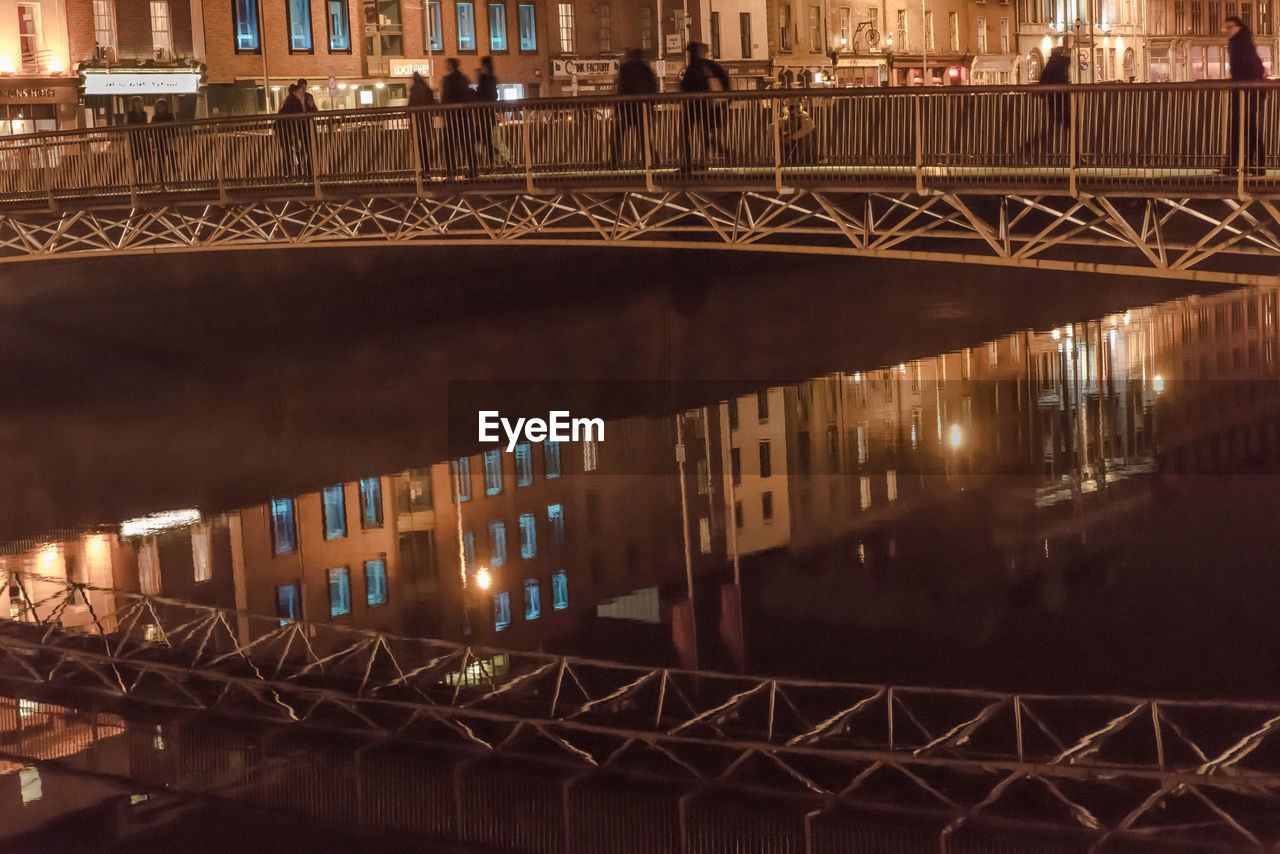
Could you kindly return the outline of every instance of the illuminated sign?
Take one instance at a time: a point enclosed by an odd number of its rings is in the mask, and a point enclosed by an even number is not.
[[[56,98],[56,90],[51,87],[32,87],[30,88],[0,88],[0,100],[11,100],[32,101]]]
[[[431,64],[427,62],[408,60],[398,60],[392,59],[390,62],[390,77],[403,78],[412,77],[414,73],[420,74],[424,77],[431,77]]]
[[[195,71],[150,72],[134,71],[105,71],[85,70],[85,95],[183,94],[196,94],[199,90],[199,73]]]
[[[602,60],[562,59],[552,60],[553,76],[557,78],[569,78],[574,76],[591,77],[612,77],[617,74],[620,66],[619,60],[615,58]]]

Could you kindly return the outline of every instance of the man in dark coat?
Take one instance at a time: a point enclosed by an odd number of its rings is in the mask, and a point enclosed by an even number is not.
[[[644,137],[643,118],[651,113],[651,102],[646,99],[622,103],[615,109],[610,158],[610,169],[617,169],[619,155],[625,145],[625,136],[633,130],[642,146]],[[623,96],[653,95],[658,93],[658,83],[656,75],[644,60],[642,50],[632,49],[627,52],[627,61],[620,66],[616,82],[617,94]],[[656,166],[658,161],[656,141],[651,125],[650,138],[651,166]]]
[[[1235,176],[1240,156],[1240,130],[1243,122],[1245,133],[1244,164],[1252,170],[1261,170],[1265,163],[1265,147],[1258,128],[1258,116],[1263,106],[1264,91],[1252,88],[1242,91],[1230,91],[1227,164],[1222,173]],[[1231,77],[1232,81],[1258,81],[1266,78],[1265,68],[1253,42],[1253,35],[1240,17],[1232,16],[1226,19],[1224,28],[1229,37],[1228,49]],[[1244,113],[1241,114],[1242,100]]]
[[[683,140],[684,164],[686,169],[692,169],[692,138],[695,131],[699,133],[702,150],[706,153],[713,147],[723,154],[727,150],[719,138],[721,127],[724,121],[724,104],[714,104],[705,96],[685,102],[683,116]],[[681,88],[683,92],[696,94],[729,91],[730,85],[727,74],[719,64],[707,58],[707,46],[699,42],[691,42],[688,46],[689,59],[681,80]]]
[[[1069,95],[1065,92],[1050,92],[1039,95],[1045,110],[1045,124],[1041,132],[1030,139],[1023,147],[1023,155],[1047,154],[1057,149],[1069,117]],[[1064,45],[1054,49],[1041,72],[1038,84],[1042,86],[1064,86],[1070,84],[1070,48]]]
[[[446,165],[451,178],[457,161],[458,150],[462,152],[470,178],[476,175],[476,157],[475,150],[476,132],[474,111],[469,109],[454,109],[447,111],[445,118],[445,146]],[[441,98],[443,104],[448,105],[473,103],[476,99],[476,93],[471,89],[466,75],[461,72],[458,59],[450,57],[446,61],[448,72],[442,81]]]
[[[477,73],[476,97],[478,101],[485,103],[497,103],[499,99],[498,90],[498,80],[494,71],[492,56],[481,57],[481,67]],[[480,139],[487,153],[491,165],[496,162],[494,146],[494,132],[497,121],[497,111],[491,107],[476,111]]]
[[[412,118],[420,159],[420,167],[423,172],[429,172],[431,167],[432,114],[416,108],[432,107],[436,103],[433,91],[419,72],[415,71],[409,91],[408,106],[413,109]]]

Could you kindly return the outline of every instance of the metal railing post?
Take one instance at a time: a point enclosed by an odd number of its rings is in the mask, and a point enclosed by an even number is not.
[[[125,135],[125,143],[124,147],[126,163],[125,162],[126,179],[128,183],[131,207],[137,208],[138,204],[138,190],[136,184],[136,178],[134,168],[133,133],[126,130]]]
[[[321,154],[317,143],[316,118],[307,118],[306,123],[310,149],[309,165],[313,176],[314,196],[317,201],[323,198],[323,193],[320,178],[321,171],[319,161]]]
[[[780,194],[783,190],[781,147],[781,132],[780,127],[782,119],[781,112],[781,100],[772,98],[772,112],[773,116],[772,129],[773,150],[774,156],[775,188]]]
[[[925,191],[923,179],[923,138],[922,97],[917,95],[912,97],[913,105],[914,131],[914,157],[917,194],[924,195]]]
[[[654,181],[652,155],[653,151],[652,142],[653,138],[651,124],[653,113],[657,106],[653,104],[645,103],[640,106],[642,119],[641,124],[642,131],[641,142],[643,149],[646,190],[654,193],[657,189]]]
[[[1246,131],[1247,123],[1245,115],[1246,103],[1246,89],[1240,89],[1235,93],[1237,108],[1236,125],[1235,130],[1237,137],[1237,199],[1245,199],[1246,144]]]
[[[420,125],[421,119],[430,122],[430,114],[424,111],[416,113],[410,110],[408,115],[415,168],[414,175],[416,195],[420,197],[424,195],[423,176],[424,167],[423,156],[425,150]]]
[[[215,165],[215,174],[219,195],[219,201],[225,204],[228,200],[225,173],[225,157],[224,136],[219,125],[213,127]]]
[[[49,156],[49,147],[47,142],[42,142],[39,147],[41,163],[45,181],[49,210],[56,210],[57,206],[54,194],[53,168]]]
[[[537,192],[533,181],[532,162],[532,149],[530,115],[529,107],[526,105],[522,107],[522,144],[525,164],[526,180],[526,192],[531,195]]]
[[[1080,102],[1077,92],[1073,89],[1068,92],[1068,165],[1069,193],[1073,198],[1078,197],[1077,174],[1079,152],[1078,147],[1078,113]]]

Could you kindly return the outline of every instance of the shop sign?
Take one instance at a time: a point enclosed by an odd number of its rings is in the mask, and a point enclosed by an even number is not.
[[[402,60],[391,59],[390,64],[390,72],[389,76],[397,78],[406,78],[411,77],[416,73],[420,74],[425,78],[431,78],[431,64],[428,62],[408,60]]]
[[[130,72],[85,70],[85,95],[193,94],[199,92],[199,73],[194,71],[180,72]]]
[[[53,87],[0,87],[0,101],[7,102],[33,102],[55,100],[58,91]]]
[[[613,78],[618,72],[621,63],[617,58],[595,60],[573,59],[552,59],[552,75],[556,78],[589,77],[602,77]]]

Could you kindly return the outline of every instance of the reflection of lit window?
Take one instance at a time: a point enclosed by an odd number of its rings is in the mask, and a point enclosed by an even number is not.
[[[506,628],[510,623],[510,611],[509,594],[505,592],[494,595],[494,621],[495,631],[500,631]]]
[[[697,486],[698,494],[703,495],[708,493],[710,485],[709,480],[709,469],[707,460],[704,458],[697,461]]]
[[[366,561],[364,565],[367,585],[367,604],[373,606],[385,604],[387,600],[386,575],[386,564],[384,559]]]
[[[338,616],[350,614],[351,610],[350,591],[350,577],[349,570],[345,567],[330,569],[328,575],[331,606],[331,616]]]
[[[771,455],[770,442],[766,440],[759,443],[759,454],[760,476],[766,478],[771,476]]]
[[[284,585],[277,588],[277,616],[281,617],[283,626],[285,620],[295,620],[300,619],[300,586],[297,582],[289,585]]]
[[[549,479],[559,477],[561,469],[560,462],[560,448],[558,442],[548,440],[544,442],[543,446],[544,450],[544,460],[545,476]]]
[[[536,619],[541,615],[540,598],[540,590],[538,581],[535,579],[526,579],[524,582],[525,606],[525,620],[531,620]]]
[[[866,510],[870,508],[871,504],[871,481],[870,476],[863,475],[860,479],[860,506],[862,510]]]
[[[588,439],[583,442],[583,465],[584,471],[595,471],[598,465],[598,448],[596,440]]]
[[[522,443],[516,446],[515,455],[517,486],[525,486],[531,484],[533,479],[532,466],[532,454],[531,443]]]
[[[157,540],[153,536],[145,539],[138,549],[138,557],[139,579],[141,592],[146,595],[158,595],[161,590],[161,582]]]
[[[454,472],[455,490],[459,502],[471,500],[470,470],[470,462],[469,457],[458,457],[454,463]]]
[[[33,766],[26,766],[19,771],[20,792],[24,805],[42,799],[42,785],[39,770]]]
[[[711,551],[711,542],[710,521],[708,517],[701,517],[699,521],[699,530],[700,550],[702,554],[709,554]]]
[[[191,534],[194,574],[194,579],[196,583],[206,582],[212,579],[211,560],[211,532],[207,523],[193,527]]]
[[[23,718],[31,717],[39,712],[39,705],[36,701],[28,699],[19,699],[18,703],[19,711],[19,716]]]
[[[463,532],[462,538],[464,570],[470,570],[475,564],[475,541],[474,532],[470,531]]]
[[[897,500],[898,494],[897,487],[896,474],[895,470],[890,469],[886,473],[887,497],[888,501],[892,502]]]
[[[342,483],[324,488],[322,498],[325,535],[326,540],[343,538],[347,536],[344,490]]]
[[[505,564],[506,551],[505,524],[499,521],[492,521],[490,525],[491,551],[491,564],[495,567],[499,567]]]
[[[144,639],[148,642],[161,642],[163,639],[163,632],[158,624],[151,623],[146,626],[144,630]]]
[[[563,610],[568,608],[568,595],[567,574],[562,570],[552,575],[553,599],[553,608],[556,610]]]
[[[536,524],[535,517],[531,514],[526,513],[520,515],[519,520],[522,558],[527,559],[535,557],[537,552],[536,537]]]
[[[557,547],[563,546],[565,541],[564,517],[562,505],[558,504],[548,506],[547,510],[548,520],[551,532],[551,537],[553,545]]]
[[[484,466],[486,494],[491,496],[500,493],[502,488],[502,476],[500,452],[496,449],[484,453]]]
[[[771,521],[773,517],[773,497],[772,492],[764,492],[762,495],[762,515],[765,522]]]
[[[376,477],[360,479],[359,483],[362,523],[362,528],[366,529],[383,527],[383,515],[381,489],[381,480]]]
[[[867,424],[859,424],[856,429],[856,434],[857,456],[859,464],[865,464],[868,459],[868,449]]]
[[[292,499],[273,499],[271,503],[272,526],[275,554],[281,554],[291,552],[296,549],[296,529],[294,519],[294,503]]]

